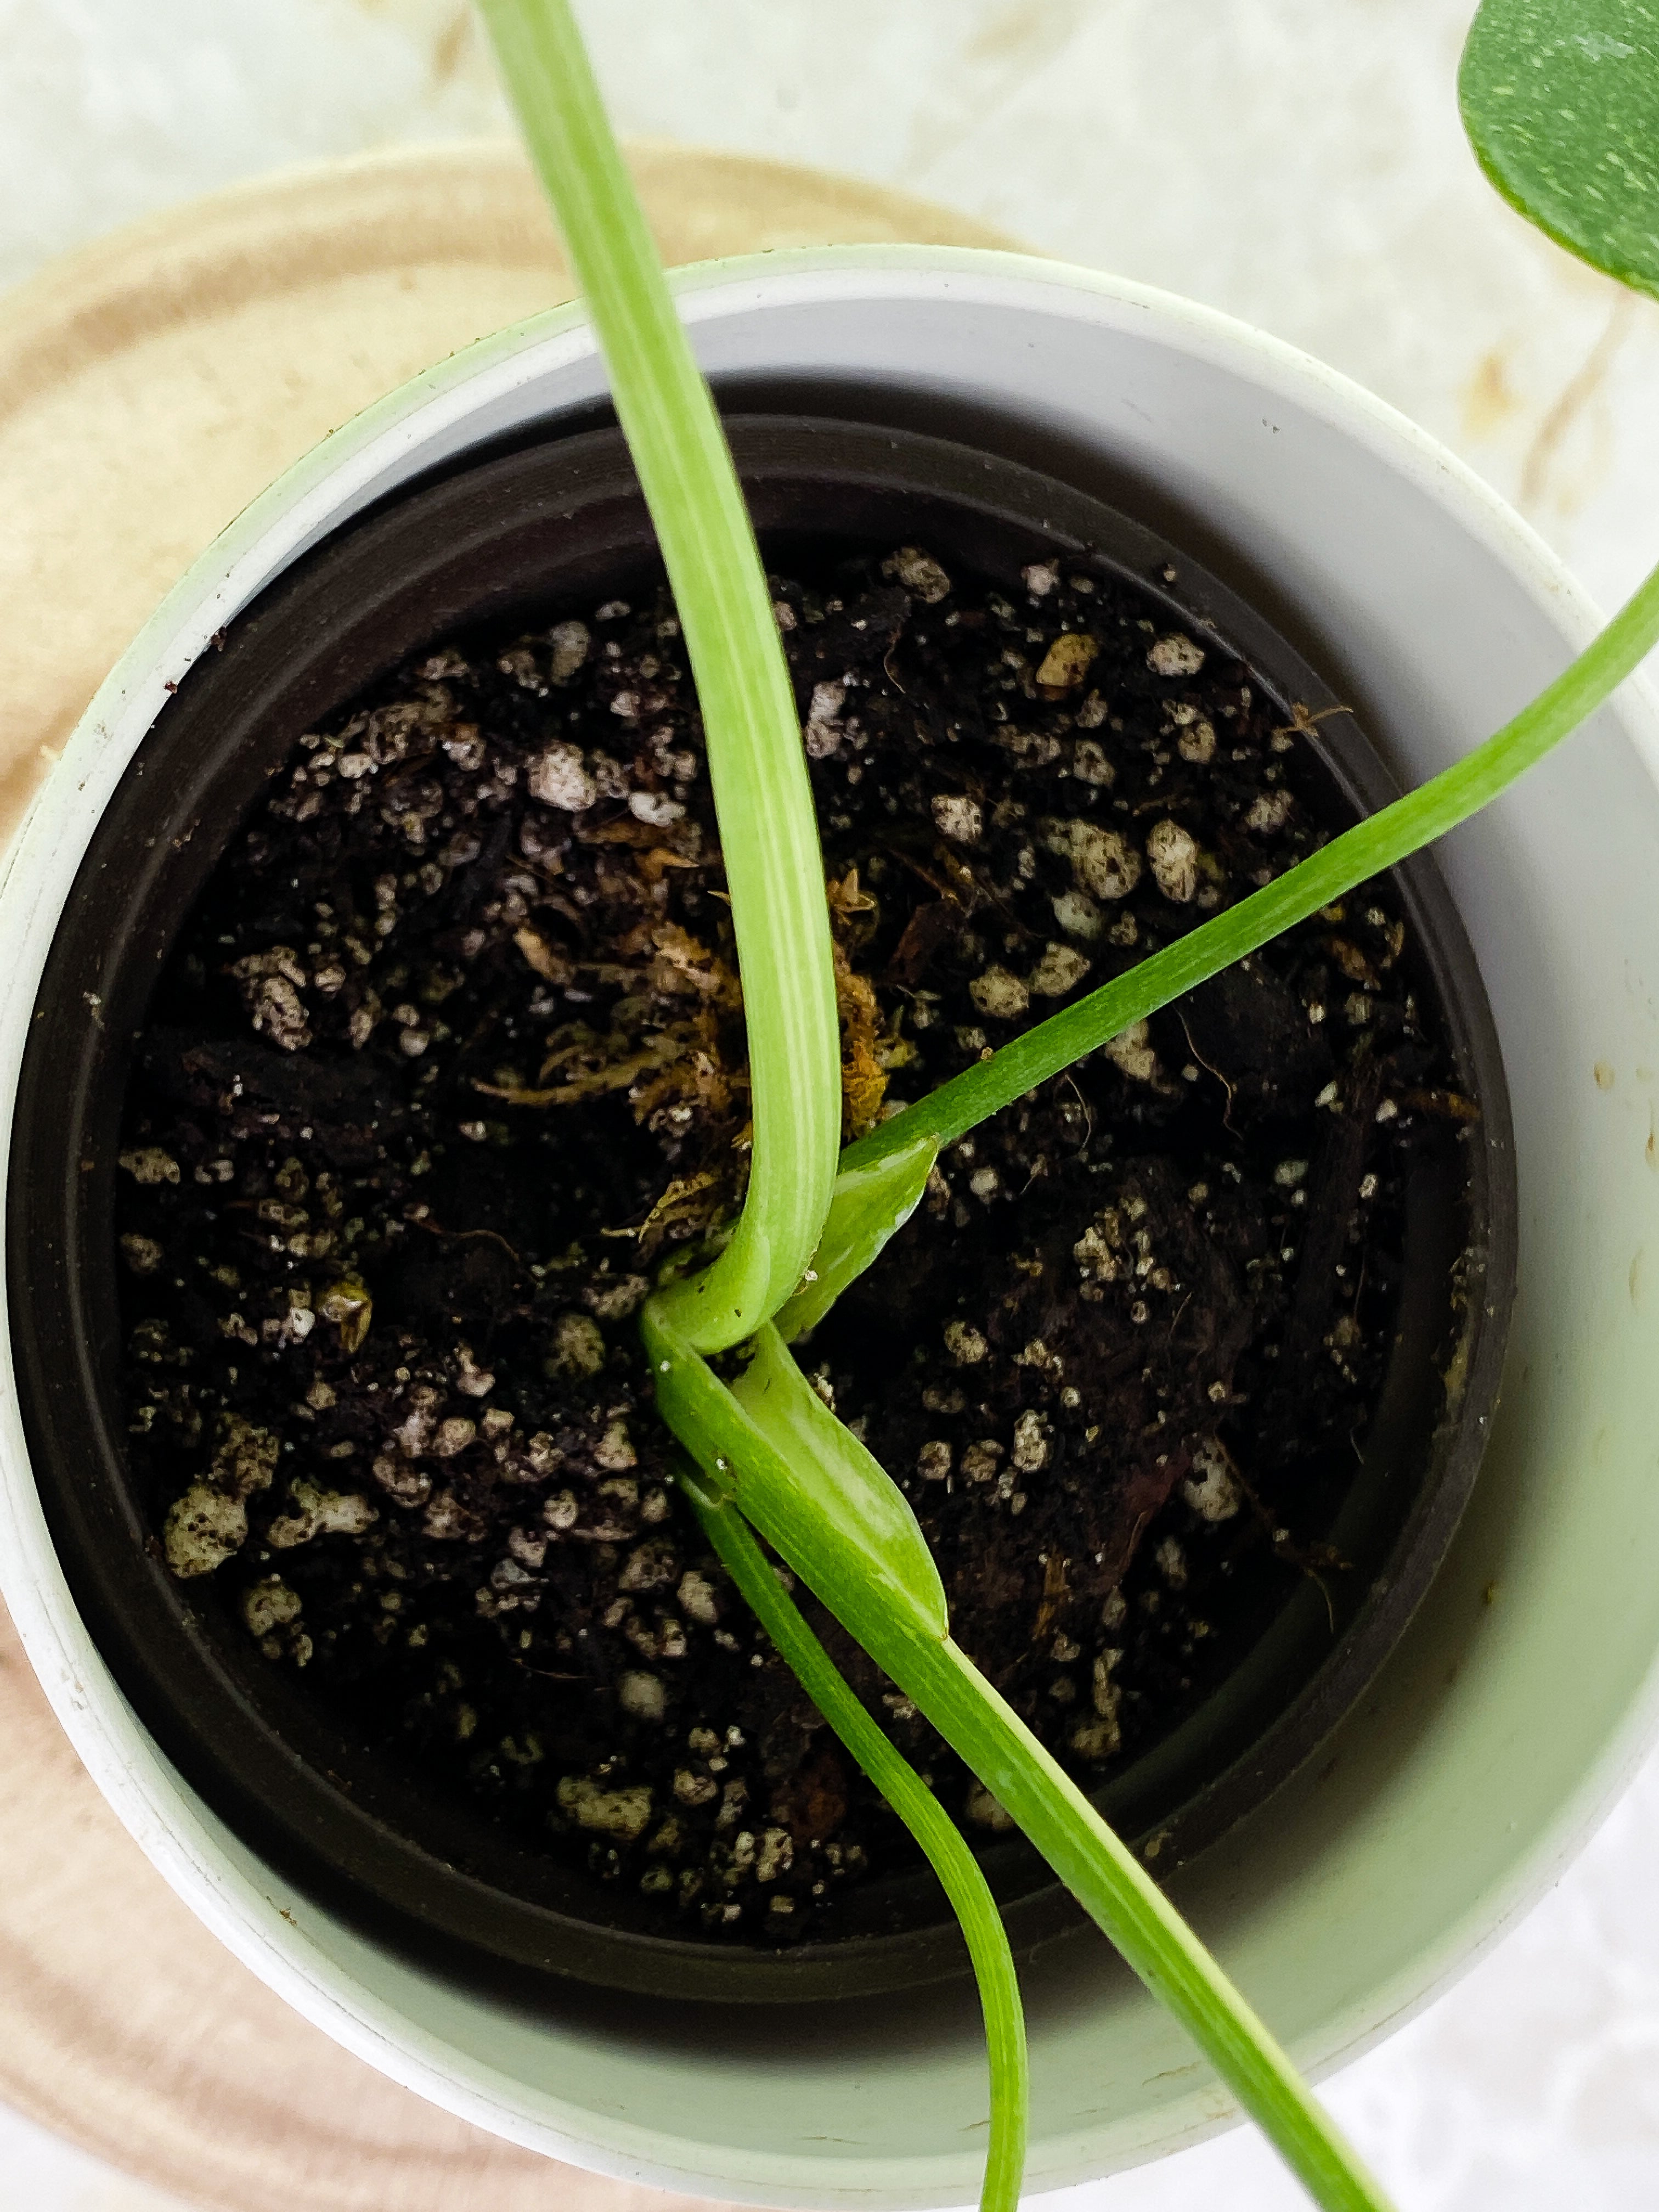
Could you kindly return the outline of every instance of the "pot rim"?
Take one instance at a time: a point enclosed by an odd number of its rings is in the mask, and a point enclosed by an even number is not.
[[[647,514],[617,429],[538,439],[414,487],[330,539],[237,621],[223,658],[207,656],[153,728],[82,867],[40,993],[63,1012],[32,1035],[15,1126],[9,1254],[40,1255],[15,1344],[48,1514],[82,1613],[146,1726],[229,1826],[312,1894],[402,1928],[419,1955],[510,1966],[664,1998],[794,2005],[967,1978],[945,1899],[919,1869],[878,1881],[836,1934],[784,1948],[715,1945],[656,1923],[462,1808],[442,1806],[363,1744],[355,1727],[293,1697],[239,1634],[197,1625],[198,1606],[139,1547],[146,1516],[122,1457],[106,1261],[116,1109],[131,1076],[125,1039],[170,944],[299,729],[324,726],[395,658],[536,608],[626,592],[655,562]],[[1457,1089],[1480,1101],[1480,1128],[1433,1142],[1412,1173],[1392,1348],[1329,1538],[1352,1561],[1335,1595],[1303,1583],[1181,1721],[1094,1790],[1105,1816],[1165,1877],[1210,1850],[1304,1762],[1366,1692],[1441,1563],[1474,1484],[1496,1396],[1513,1297],[1516,1212],[1512,1136],[1502,1055],[1473,949],[1433,860],[1420,854],[1389,874],[1413,940],[1414,988],[1435,1005]],[[1159,620],[1208,640],[1278,708],[1318,721],[1306,749],[1357,810],[1384,804],[1397,790],[1355,718],[1280,634],[1175,544],[1088,494],[955,441],[819,417],[730,413],[726,422],[762,538],[876,544],[913,532],[945,559],[1015,590],[1026,562],[1057,556],[1127,586]],[[1018,1951],[1085,1920],[1029,1844],[1009,1838],[985,1859]]]
[[[12,1391],[0,1417],[0,1583],[46,1692],[99,1786],[163,1875],[241,1960],[335,2039],[440,2103],[505,2135],[613,2174],[677,2187],[708,2185],[769,2202],[958,2202],[964,2190],[963,2161],[884,2161],[878,2174],[838,2166],[833,2188],[799,2159],[787,2184],[745,2155],[716,2175],[686,2163],[686,2145],[653,2126],[619,2119],[599,2142],[586,2113],[533,2119],[501,2094],[498,2077],[371,1993],[360,1968],[343,1965],[276,1911],[268,1889],[231,1859],[210,1817],[186,1801],[109,1680],[71,1607],[34,1498]],[[9,1122],[21,1043],[61,902],[111,788],[176,680],[240,606],[318,536],[368,504],[420,443],[434,462],[465,447],[532,379],[568,364],[592,365],[593,346],[577,306],[501,331],[421,375],[326,440],[247,509],[192,567],[117,665],[35,799],[0,878],[0,921],[10,952],[0,993],[0,1106]],[[1291,346],[1213,310],[1085,269],[969,249],[878,247],[805,249],[704,265],[676,274],[681,307],[695,333],[754,308],[917,299],[1018,308],[1154,339],[1279,397],[1385,462],[1442,508],[1522,587],[1553,632],[1577,647],[1598,627],[1592,603],[1539,538],[1475,474],[1387,404]],[[1356,1994],[1302,2048],[1318,2072],[1352,2056],[1420,2007],[1547,1885],[1607,1809],[1659,1723],[1659,1674],[1650,1665],[1576,1789],[1540,1820],[1529,1848],[1386,1985]],[[1659,782],[1659,713],[1640,680],[1620,701],[1620,716],[1650,776]],[[1225,2124],[1197,2087],[1172,2123],[1166,2115],[1134,2141],[1166,2145]],[[1051,2186],[1084,2170],[1057,2149],[1042,2178]]]

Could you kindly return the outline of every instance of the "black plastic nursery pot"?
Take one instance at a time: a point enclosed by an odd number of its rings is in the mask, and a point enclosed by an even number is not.
[[[427,1787],[417,1770],[272,1665],[209,1586],[171,1575],[126,1448],[115,1231],[123,1114],[155,984],[226,847],[263,801],[299,742],[412,654],[483,625],[548,624],[661,580],[653,537],[621,438],[602,430],[529,445],[461,466],[356,520],[273,584],[183,682],[120,783],[82,868],[43,982],[14,1122],[8,1254],[22,1411],[44,1504],[76,1604],[125,1694],[185,1778],[250,1845],[379,1934],[475,1975],[561,1976],[653,1995],[750,2003],[854,1996],[965,1972],[965,1956],[938,1887],[920,1868],[878,1875],[843,1906],[834,1939],[738,1946],[664,1927],[635,1895],[533,1845],[483,1810]],[[1472,951],[1433,862],[1420,856],[1395,873],[1391,890],[1410,933],[1413,987],[1432,1012],[1462,1115],[1416,1158],[1404,1196],[1404,1260],[1379,1389],[1321,1553],[1333,1571],[1304,1573],[1233,1668],[1157,1740],[1117,1765],[1096,1794],[1102,1810],[1162,1874],[1217,1844],[1316,1749],[1393,1650],[1447,1549],[1476,1474],[1497,1393],[1515,1274],[1516,1200],[1508,1104],[1498,1045]],[[1134,586],[1169,628],[1238,665],[1356,816],[1395,796],[1389,776],[1354,720],[1296,652],[1240,599],[1165,541],[1097,500],[1005,460],[909,432],[780,416],[732,420],[730,436],[769,568],[909,545],[1022,599],[1033,563]],[[981,1850],[1016,1944],[1030,1946],[1081,1918],[1023,1839],[994,1834]]]

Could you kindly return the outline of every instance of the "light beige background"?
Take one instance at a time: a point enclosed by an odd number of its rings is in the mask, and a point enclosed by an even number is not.
[[[623,128],[818,164],[933,197],[1049,251],[1190,294],[1246,317],[1330,360],[1429,426],[1520,506],[1608,605],[1632,586],[1659,551],[1659,308],[1626,301],[1532,235],[1492,198],[1460,139],[1451,86],[1472,0],[592,0],[580,9]],[[505,116],[460,0],[0,0],[0,283],[22,280],[47,257],[187,196],[281,164],[391,143],[501,130]],[[1412,2212],[1534,2212],[1573,2203],[1629,2212],[1659,2200],[1659,1768],[1650,1767],[1568,1881],[1459,1990],[1334,2086],[1332,2100]],[[1243,2134],[1070,2197],[1090,2212],[1285,2212],[1300,2200]],[[43,2212],[174,2212],[22,2124],[0,2120],[0,2205]]]

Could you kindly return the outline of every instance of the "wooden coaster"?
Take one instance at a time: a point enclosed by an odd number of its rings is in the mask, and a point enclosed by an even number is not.
[[[417,370],[489,331],[569,297],[568,276],[541,195],[515,149],[506,143],[408,151],[315,168],[227,192],[143,223],[53,265],[8,298],[0,346],[0,842],[117,655],[188,563],[255,494],[329,430]],[[0,2099],[146,2182],[237,2212],[641,2212],[672,2200],[578,2172],[504,2143],[427,2105],[336,2047],[224,1952],[154,1873],[80,1768],[0,1614],[0,1761],[9,1802],[0,1828]],[[670,263],[787,246],[884,241],[1006,246],[1010,241],[922,202],[805,168],[650,145],[630,156],[661,249]]]
[[[416,372],[485,334],[569,298],[572,289],[543,195],[513,145],[485,143],[395,153],[305,170],[223,193],[143,222],[57,263],[9,296],[0,343],[0,618],[6,682],[0,688],[0,844],[15,825],[50,750],[61,744],[116,658],[187,565],[246,504],[322,436]],[[895,241],[1006,246],[1011,240],[916,199],[805,168],[650,144],[630,157],[664,258],[672,264],[790,246]]]

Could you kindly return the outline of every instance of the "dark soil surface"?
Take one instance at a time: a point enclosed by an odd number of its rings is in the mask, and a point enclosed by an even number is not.
[[[119,1201],[133,1457],[167,1561],[357,1732],[530,1838],[660,1902],[664,1927],[781,1941],[835,1932],[836,1897],[913,1850],[761,1638],[673,1491],[635,1316],[656,1268],[733,1213],[748,1158],[741,1004],[695,698],[668,602],[607,605],[522,638],[465,638],[401,670],[337,727],[307,737],[215,875],[159,988],[128,1108]],[[946,1152],[916,1218],[799,1352],[817,1386],[907,1489],[941,1563],[958,1638],[1074,1773],[1093,1786],[1169,1731],[1236,1663],[1302,1576],[1344,1573],[1325,1539],[1377,1393],[1398,1285],[1402,1178],[1413,1150],[1466,1114],[1414,1006],[1398,907],[1381,887],[1358,896],[1078,1066]],[[776,590],[820,813],[838,952],[849,1136],[1286,867],[1346,818],[1304,734],[1133,593],[1080,574],[1033,568],[1016,603],[907,549]],[[1006,1824],[910,1706],[836,1640],[874,1710],[972,1832]]]

